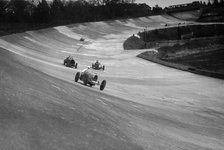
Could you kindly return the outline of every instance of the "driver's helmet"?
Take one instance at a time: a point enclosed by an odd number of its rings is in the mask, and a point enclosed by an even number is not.
[[[87,65],[87,69],[90,69],[92,67],[88,66]]]
[[[97,61],[96,59],[96,63],[99,63],[98,59]]]
[[[71,55],[69,55],[68,59],[69,57],[69,60],[72,60],[73,59]]]

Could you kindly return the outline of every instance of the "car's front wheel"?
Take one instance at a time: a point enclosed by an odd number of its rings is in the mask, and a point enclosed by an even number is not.
[[[104,90],[104,89],[106,85],[106,80],[103,80],[100,86],[100,89],[101,91]]]
[[[79,80],[80,76],[80,72],[77,72],[75,76],[75,82],[77,82]]]

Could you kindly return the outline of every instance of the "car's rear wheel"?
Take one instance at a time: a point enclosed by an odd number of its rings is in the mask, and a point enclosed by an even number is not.
[[[75,78],[75,82],[77,82],[79,80],[80,76],[80,72],[77,72]]]
[[[103,80],[100,86],[100,89],[101,91],[104,90],[104,89],[106,85],[106,80]]]
[[[75,65],[75,70],[77,68],[78,64],[77,62]]]
[[[105,66],[103,64],[103,70],[105,70]]]

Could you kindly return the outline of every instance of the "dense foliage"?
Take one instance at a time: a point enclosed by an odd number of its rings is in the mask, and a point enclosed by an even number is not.
[[[34,0],[30,1],[26,0],[0,0],[0,22],[23,23],[49,23],[49,22],[58,24],[65,23],[71,23],[92,21],[112,19],[119,18],[136,17],[149,15],[154,13],[148,5],[144,4],[139,4],[133,3],[133,0],[74,0],[69,1],[65,0],[54,0],[50,1],[44,0]]]
[[[213,3],[209,2],[211,1],[209,0],[208,3],[200,1],[195,1],[191,3],[181,4],[176,5],[172,5],[168,7],[165,8],[166,12],[169,13],[181,12],[181,11],[183,12],[184,11],[197,10],[207,8],[223,8],[224,6],[224,0],[213,0]]]

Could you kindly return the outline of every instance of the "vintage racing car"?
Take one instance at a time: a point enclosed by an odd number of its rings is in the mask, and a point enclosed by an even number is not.
[[[80,38],[80,41],[85,41],[85,39],[84,38]]]
[[[92,63],[92,68],[98,70],[102,69],[105,70],[105,66],[99,63],[98,60],[94,63]]]
[[[91,87],[96,85],[100,85],[100,89],[101,91],[104,90],[104,89],[106,85],[106,80],[104,80],[100,83],[98,80],[98,76],[97,74],[90,71],[91,70],[87,70],[83,72],[78,72],[76,73],[74,81],[77,82],[78,82],[78,80],[84,81],[83,82],[84,85],[89,85]]]
[[[64,58],[64,65],[67,67],[71,67],[74,68],[72,67],[77,68],[78,63],[76,63],[72,56],[68,56],[65,60]]]

